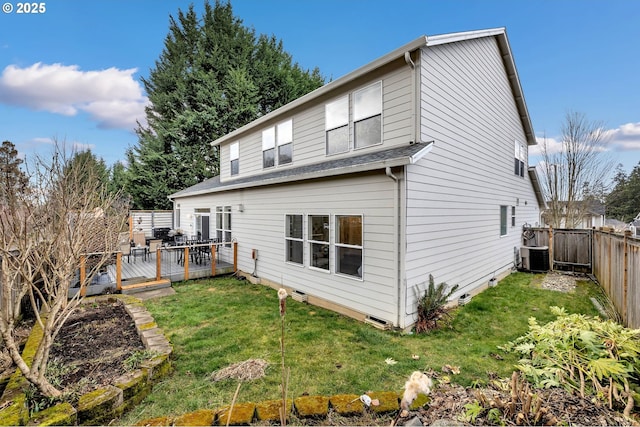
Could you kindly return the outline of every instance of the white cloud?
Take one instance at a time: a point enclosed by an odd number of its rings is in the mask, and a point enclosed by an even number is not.
[[[640,122],[635,123],[629,123],[622,125],[618,128],[607,131],[607,135],[610,139],[610,143],[615,151],[623,151],[640,150]]]
[[[536,137],[537,145],[529,147],[529,155],[534,156],[540,156],[543,145],[546,145],[548,153],[551,154],[559,153],[562,149],[562,143],[558,139],[546,137]]]
[[[636,123],[630,123],[624,124],[614,129],[605,130],[604,135],[608,140],[607,146],[610,151],[632,151],[636,150],[640,151],[640,122]],[[537,156],[541,155],[541,148],[545,143],[550,153],[556,153],[560,152],[562,148],[562,144],[559,137],[554,138],[544,137],[535,137],[538,145],[529,147],[529,151],[530,155]]]
[[[132,76],[138,70],[134,68],[123,70],[113,68],[97,71],[81,71],[77,65],[47,64],[37,63],[23,69],[14,65],[7,66],[0,76],[0,103],[18,106],[70,116],[74,116],[80,111],[87,113],[104,128],[118,128],[132,130],[136,127],[136,120],[145,123],[144,107],[149,102],[140,85]]]

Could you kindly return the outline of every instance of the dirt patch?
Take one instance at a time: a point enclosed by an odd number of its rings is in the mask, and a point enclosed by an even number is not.
[[[109,384],[126,372],[125,361],[135,353],[145,350],[134,323],[120,301],[109,303],[85,304],[70,316],[56,338],[50,356],[50,369],[60,383],[60,388],[66,389],[73,388],[74,394],[82,394]]]

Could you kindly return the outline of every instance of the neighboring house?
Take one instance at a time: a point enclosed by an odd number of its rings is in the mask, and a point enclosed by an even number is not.
[[[628,229],[631,231],[632,235],[636,237],[640,237],[640,212],[628,225]]]
[[[534,168],[527,168],[528,146],[536,143],[505,29],[501,28],[418,38],[388,54],[212,142],[220,148],[221,175],[171,195],[177,226],[189,233],[238,241],[238,269],[272,287],[284,286],[306,296],[309,302],[356,318],[406,328],[416,322],[416,304],[427,285],[429,273],[439,282],[460,286],[455,296],[480,291],[492,277],[510,273],[521,244],[522,225],[537,223],[543,202]]]
[[[565,223],[566,209],[567,202],[558,202],[562,210],[561,228],[567,228],[590,229],[596,227],[602,227],[606,225],[605,216],[605,205],[596,200],[590,200],[588,201],[579,201],[575,202],[575,208],[580,214],[580,223],[574,226],[567,226]],[[542,213],[542,221],[544,226],[547,227],[552,224],[551,217],[551,213],[549,208]],[[548,201],[547,203],[548,207],[552,202]]]

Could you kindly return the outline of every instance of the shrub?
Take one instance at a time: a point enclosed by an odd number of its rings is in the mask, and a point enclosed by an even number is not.
[[[637,397],[632,389],[638,385],[640,378],[640,329],[631,330],[609,320],[604,321],[598,318],[577,314],[567,314],[564,308],[550,307],[558,319],[542,326],[538,324],[535,318],[529,318],[529,332],[500,348],[506,351],[520,354],[522,358],[516,366],[522,372],[538,387],[562,387],[571,392],[579,392],[583,398],[587,394],[595,396],[608,403],[611,409],[616,402],[625,406],[625,415],[629,414]]]
[[[448,286],[445,282],[435,285],[433,276],[430,273],[428,286],[423,295],[418,302],[418,318],[415,327],[415,333],[424,333],[429,331],[438,327],[438,321],[445,317],[449,317],[445,306],[450,296],[458,289],[458,285],[454,285],[449,291]]]

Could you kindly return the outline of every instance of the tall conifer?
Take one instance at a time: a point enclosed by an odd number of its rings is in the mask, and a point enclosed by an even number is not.
[[[128,150],[127,191],[132,197],[136,208],[143,209],[171,208],[168,197],[172,193],[219,174],[219,156],[217,148],[210,146],[214,140],[322,85],[324,80],[317,68],[312,71],[302,70],[284,50],[281,42],[272,37],[256,36],[254,30],[245,27],[240,19],[234,17],[231,4],[216,1],[214,5],[206,2],[202,16],[198,17],[192,4],[186,12],[180,10],[176,19],[170,17],[169,33],[165,39],[164,48],[148,78],[142,80],[151,103],[146,112],[148,126],[138,126],[138,144]]]

